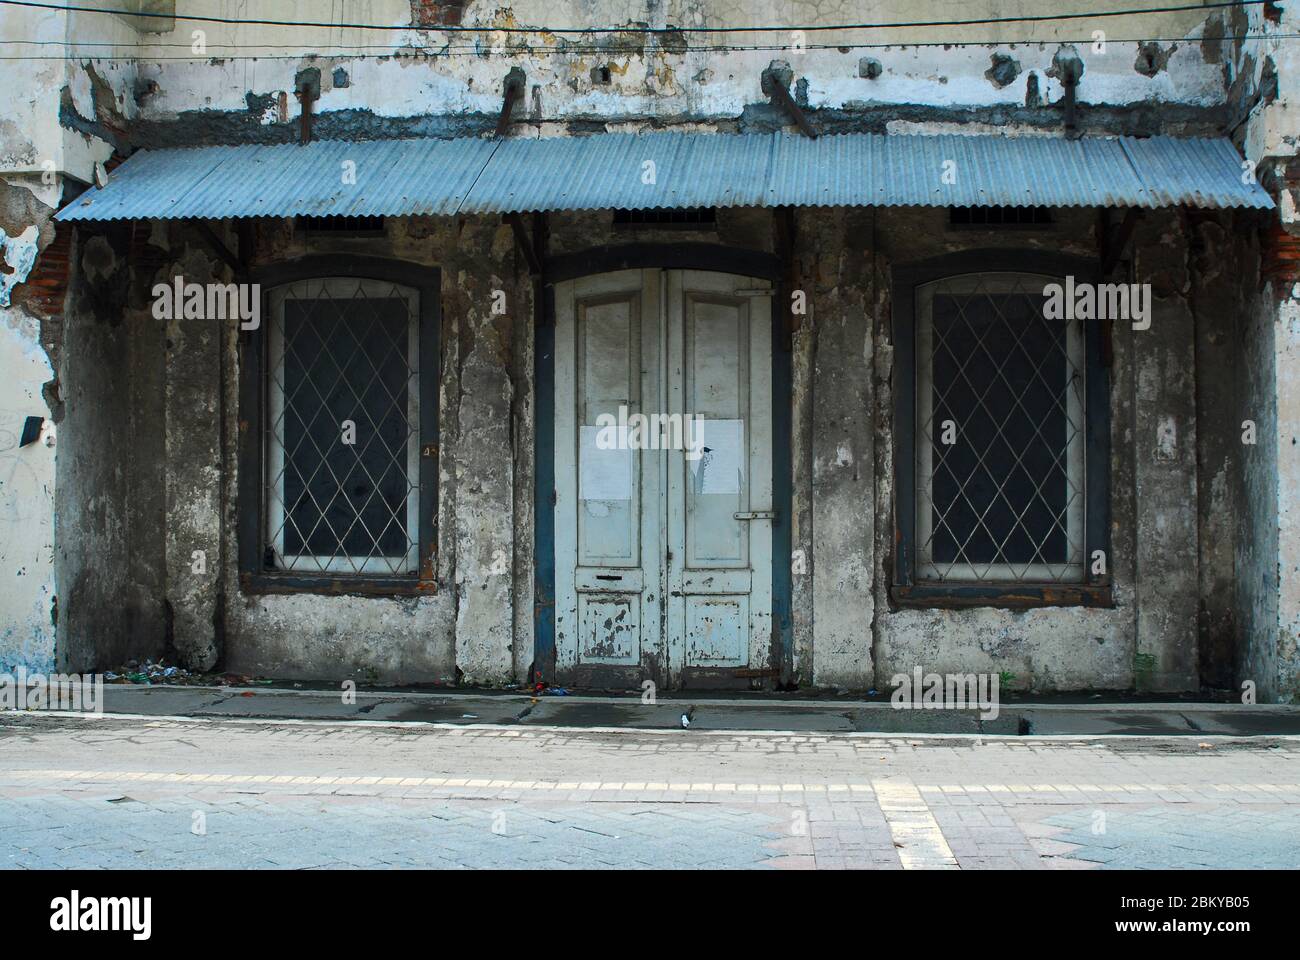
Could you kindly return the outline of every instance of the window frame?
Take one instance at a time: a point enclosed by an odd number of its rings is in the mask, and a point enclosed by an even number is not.
[[[433,593],[437,590],[440,342],[440,268],[401,261],[349,255],[319,255],[270,265],[250,271],[246,281],[261,284],[262,322],[256,330],[239,332],[238,544],[240,584],[245,594],[308,593],[403,596]],[[417,574],[364,574],[271,570],[264,568],[267,528],[266,465],[269,445],[271,312],[274,290],[297,282],[332,278],[371,280],[399,284],[418,293],[418,445]]]
[[[978,606],[1014,608],[1056,606],[1112,607],[1112,558],[1110,552],[1110,391],[1109,364],[1110,320],[1083,320],[1085,379],[1084,430],[1084,580],[1080,582],[1011,582],[929,581],[918,578],[917,519],[917,424],[919,373],[917,366],[917,309],[919,288],[934,281],[981,273],[1038,274],[1058,279],[1072,274],[1078,282],[1099,283],[1098,264],[1093,260],[1028,250],[1004,249],[961,252],[892,268],[894,361],[893,365],[894,547],[889,599],[899,607],[949,607]],[[1106,574],[1093,574],[1091,557],[1096,549],[1106,552]]]

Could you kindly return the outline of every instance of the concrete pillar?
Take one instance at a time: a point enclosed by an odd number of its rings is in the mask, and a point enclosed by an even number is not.
[[[463,680],[472,683],[504,683],[513,679],[514,598],[512,594],[512,570],[514,566],[514,454],[511,425],[514,385],[511,380],[513,313],[530,309],[530,302],[512,276],[484,274],[473,255],[475,244],[491,263],[510,263],[514,236],[508,227],[484,223],[467,226],[459,241],[470,261],[443,276],[445,308],[459,319],[459,410],[454,461],[456,498],[455,513],[456,665]],[[493,289],[506,292],[506,314],[493,314]]]
[[[874,612],[873,569],[875,436],[872,412],[873,325],[868,314],[866,291],[870,289],[870,260],[851,238],[871,235],[856,215],[828,218],[824,226],[811,219],[799,232],[811,234],[812,282],[807,296],[814,337],[812,422],[813,685],[860,689],[872,686],[874,671],[871,642]]]
[[[1150,329],[1132,331],[1132,361],[1135,365],[1134,446],[1137,520],[1137,621],[1134,678],[1138,689],[1171,692],[1198,689],[1197,622],[1199,604],[1195,352],[1195,325],[1187,298],[1189,283],[1183,226],[1176,214],[1156,214],[1145,218],[1134,239],[1136,282],[1152,286]]]
[[[220,408],[223,332],[221,320],[173,318],[166,325],[166,363],[163,412],[166,473],[166,521],[164,543],[166,598],[170,608],[172,642],[182,666],[192,670],[209,670],[216,665],[221,652],[218,639],[222,561],[221,518],[222,461]],[[194,245],[174,267],[188,282],[227,281],[215,275],[215,265]]]

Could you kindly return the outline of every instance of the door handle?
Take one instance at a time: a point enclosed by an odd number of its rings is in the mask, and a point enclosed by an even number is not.
[[[761,510],[759,511],[737,512],[733,513],[733,519],[745,521],[756,520],[776,520],[778,515],[777,510]]]

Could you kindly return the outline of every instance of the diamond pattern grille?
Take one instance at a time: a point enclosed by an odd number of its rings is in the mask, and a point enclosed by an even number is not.
[[[276,291],[272,303],[267,486],[268,557],[275,568],[312,573],[388,575],[415,573],[417,564],[418,446],[417,293],[395,284],[371,280],[333,278],[301,282]],[[347,426],[348,420],[356,427],[353,444]]]
[[[929,285],[918,302],[918,576],[931,581],[1074,582],[1083,580],[1084,444],[1084,373],[1082,329],[1078,321],[1048,320],[1043,316],[1043,288],[1050,278],[1008,274],[953,278]]]

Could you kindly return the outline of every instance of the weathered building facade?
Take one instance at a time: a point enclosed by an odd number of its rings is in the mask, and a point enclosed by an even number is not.
[[[1123,3],[1079,2],[1091,18],[1044,22],[1031,3],[771,4],[374,2],[328,17],[317,3],[204,4],[208,20],[175,19],[171,3],[142,2],[139,15],[5,10],[16,32],[66,48],[4,63],[5,304],[2,543],[0,665],[88,669],[165,655],[195,668],[279,677],[500,685],[542,679],[584,687],[878,688],[912,669],[996,673],[1023,690],[1255,691],[1262,701],[1300,697],[1299,458],[1300,257],[1292,84],[1300,73],[1284,12],[1266,3],[1115,17]],[[659,450],[662,432],[600,428],[620,416],[674,418],[682,441]],[[45,442],[17,443],[31,414],[58,428]],[[1107,305],[1073,295],[1091,283]],[[986,21],[905,28],[903,22]]]

